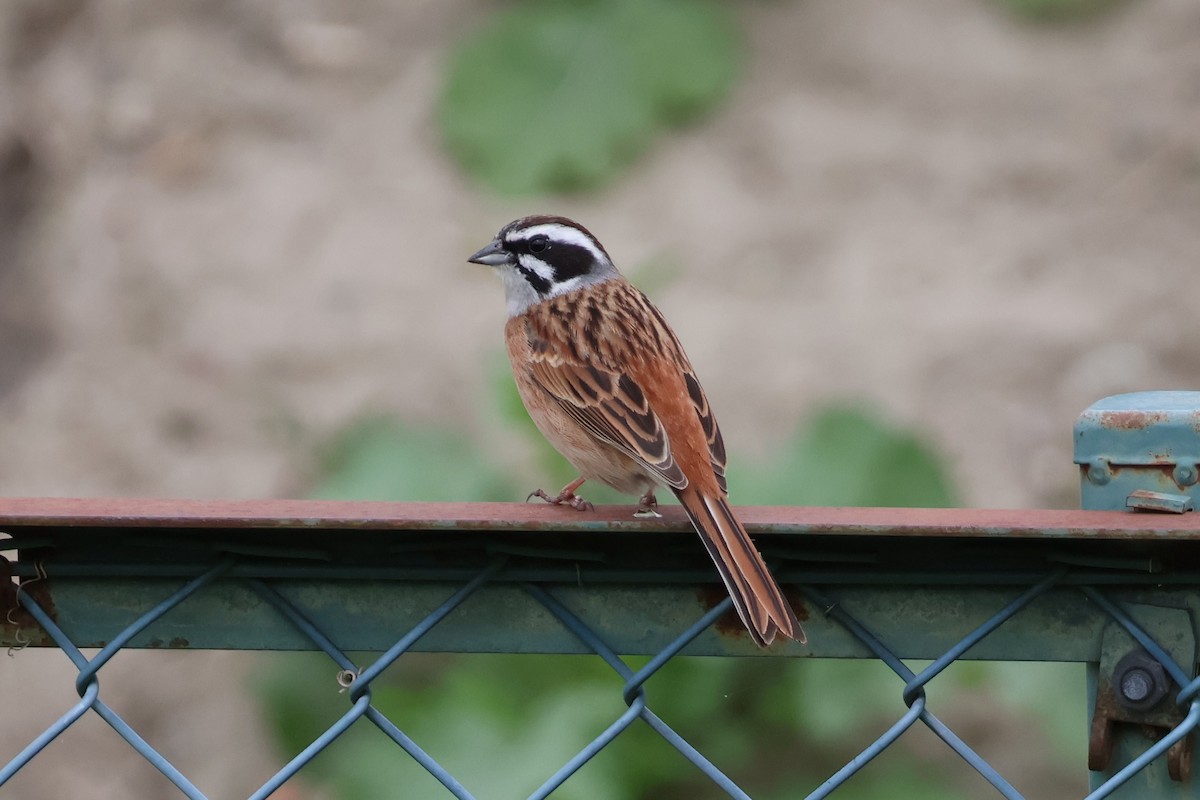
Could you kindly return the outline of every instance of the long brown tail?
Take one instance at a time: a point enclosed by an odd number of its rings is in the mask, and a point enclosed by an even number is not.
[[[733,601],[737,613],[759,647],[769,646],[778,633],[802,643],[807,642],[805,632],[753,544],[724,497],[710,497],[689,486],[676,494],[709,552]]]

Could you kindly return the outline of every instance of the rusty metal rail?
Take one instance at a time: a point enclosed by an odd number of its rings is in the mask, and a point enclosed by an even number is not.
[[[662,520],[632,518],[628,506],[602,506],[589,513],[535,503],[392,503],[361,501],[271,500],[194,500],[138,498],[0,498],[0,530],[7,532],[73,528],[103,530],[139,528],[248,530],[255,529],[388,531],[399,530],[609,532],[634,530],[643,533],[692,532],[684,514],[676,506],[664,506]],[[905,536],[1100,539],[1194,539],[1200,531],[1200,524],[1183,515],[1152,515],[1074,510],[1010,509],[811,507],[741,507],[737,512],[752,534],[792,534]]]
[[[102,646],[123,629],[130,606],[145,613],[181,578],[196,577],[223,557],[233,559],[222,581],[170,617],[177,626],[152,625],[128,646],[307,649],[313,645],[249,594],[240,578],[284,579],[299,602],[328,608],[348,649],[386,650],[392,630],[418,622],[421,609],[501,556],[505,575],[485,590],[502,601],[441,625],[417,645],[422,650],[589,652],[576,637],[549,618],[518,586],[524,581],[558,584],[619,652],[654,654],[676,637],[682,620],[703,613],[725,597],[681,510],[667,507],[661,520],[634,520],[626,507],[603,507],[592,513],[522,504],[409,504],[290,501],[235,502],[62,499],[0,499],[0,526],[20,556],[11,568],[15,577],[30,579],[42,568],[54,579],[27,587],[79,646]],[[1031,585],[1060,564],[1074,567],[1062,585],[1120,583],[1159,593],[1193,579],[1184,542],[1199,535],[1191,517],[1110,512],[949,509],[743,508],[738,511],[784,583],[856,587],[851,603],[862,620],[886,630],[904,625],[897,608],[937,623],[904,632],[900,657],[933,659],[975,623],[977,616],[951,617],[947,600],[969,586],[985,611],[1014,586]],[[1038,660],[1090,661],[1104,618],[1068,637],[1047,637],[1041,613],[1033,613],[972,651],[975,658],[1000,658],[1015,651]],[[862,642],[814,612],[804,594],[793,592],[793,601],[813,632],[811,647],[780,644],[769,654],[865,657]],[[695,654],[749,654],[757,652],[731,614],[691,644]],[[1088,605],[1077,592],[1060,589],[1043,613],[1078,618]],[[613,603],[611,586],[639,586],[626,603]],[[15,645],[15,626],[4,620],[0,644]],[[351,600],[360,617],[354,621],[336,616]],[[50,644],[34,625],[26,634],[34,644]],[[491,608],[504,618],[487,620]]]
[[[665,508],[662,520],[633,520],[628,507],[605,507],[588,514],[534,504],[405,504],[285,501],[230,502],[0,498],[0,546],[11,558],[0,560],[0,645],[59,647],[76,663],[80,702],[19,754],[0,754],[0,785],[84,714],[96,712],[190,798],[205,796],[102,702],[96,678],[113,654],[127,647],[322,650],[352,678],[347,715],[252,796],[265,798],[358,719],[374,723],[461,799],[473,795],[370,704],[371,682],[398,658],[410,651],[585,653],[601,657],[625,679],[626,714],[529,796],[546,797],[628,726],[640,720],[656,730],[733,798],[747,795],[649,709],[648,698],[657,669],[676,655],[760,655],[736,619],[696,536],[678,508]],[[1194,676],[1200,591],[1200,527],[1195,516],[1109,511],[1032,511],[937,509],[741,508],[739,513],[778,576],[809,632],[810,646],[779,643],[764,656],[881,658],[901,677],[902,714],[894,726],[809,796],[826,797],[917,721],[929,727],[1007,798],[1022,795],[932,713],[923,688],[957,659],[1078,661],[1093,665],[1095,707],[1090,765],[1101,778],[1091,797],[1106,797],[1135,775],[1158,771],[1177,788],[1190,786],[1190,733],[1200,721]],[[1112,732],[1130,724],[1159,731],[1136,752],[1126,753]],[[1149,710],[1130,702],[1144,674],[1167,686]],[[626,654],[654,655],[648,665],[635,673],[619,657]],[[381,653],[370,665],[357,664],[345,655],[352,650]],[[932,659],[931,666],[914,675],[900,659]],[[1132,667],[1121,661],[1133,651],[1148,655]],[[80,651],[101,648],[90,660]]]

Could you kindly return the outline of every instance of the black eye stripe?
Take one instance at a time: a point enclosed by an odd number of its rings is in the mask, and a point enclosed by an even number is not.
[[[506,249],[516,254],[532,254],[536,255],[544,253],[551,248],[552,240],[548,237],[540,234],[534,237],[511,240],[506,242]],[[554,248],[563,246],[560,242]]]
[[[552,268],[556,282],[563,282],[586,274],[594,267],[594,257],[591,251],[586,248],[577,245],[558,242],[551,247],[540,253],[538,257]]]
[[[590,247],[586,244],[540,232],[533,234],[528,229],[516,231],[501,231],[501,237],[505,249],[514,256],[517,268],[536,293],[548,296],[557,287],[592,273],[602,264],[598,260],[599,246]]]
[[[548,240],[542,250],[535,249],[535,241],[546,236],[527,239],[518,239],[507,242],[507,249],[518,257],[518,268],[538,294],[548,294],[553,284],[560,284],[587,274],[594,268],[595,260],[593,252],[586,247],[572,243],[552,240]],[[537,272],[521,264],[520,256],[528,256],[541,262],[552,270],[553,280],[548,280]]]

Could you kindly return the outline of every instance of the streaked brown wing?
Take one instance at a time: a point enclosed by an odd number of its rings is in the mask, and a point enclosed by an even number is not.
[[[686,488],[688,480],[673,458],[668,434],[639,386],[627,375],[588,364],[545,358],[535,360],[530,369],[534,381],[558,402],[562,409],[576,420],[595,437],[612,445],[642,464],[669,486],[678,489]]]
[[[658,308],[639,293],[647,310],[655,317],[659,324],[659,329],[665,333],[668,338],[668,343],[662,343],[662,351],[665,356],[677,363],[683,375],[689,395],[702,426],[708,444],[711,464],[722,493],[728,493],[726,474],[727,457],[722,436],[706,396],[678,339]]]
[[[707,440],[712,467],[722,492],[728,493],[726,474],[726,452],[721,433],[703,390],[690,367],[683,372],[690,398],[693,402]]]

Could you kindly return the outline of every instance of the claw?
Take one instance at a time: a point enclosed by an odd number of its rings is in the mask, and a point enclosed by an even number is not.
[[[571,507],[579,511],[590,511],[594,510],[594,505],[590,502],[579,496],[572,495],[572,497],[566,501]]]
[[[661,518],[662,515],[657,512],[658,503],[652,490],[648,490],[639,500],[638,510],[632,515],[636,518]]]
[[[539,498],[550,504],[557,505],[567,505],[578,511],[589,511],[594,510],[593,504],[573,492],[585,481],[581,478],[567,485],[557,496],[549,496],[544,490],[538,489],[530,493],[526,498],[526,502],[535,497]]]

